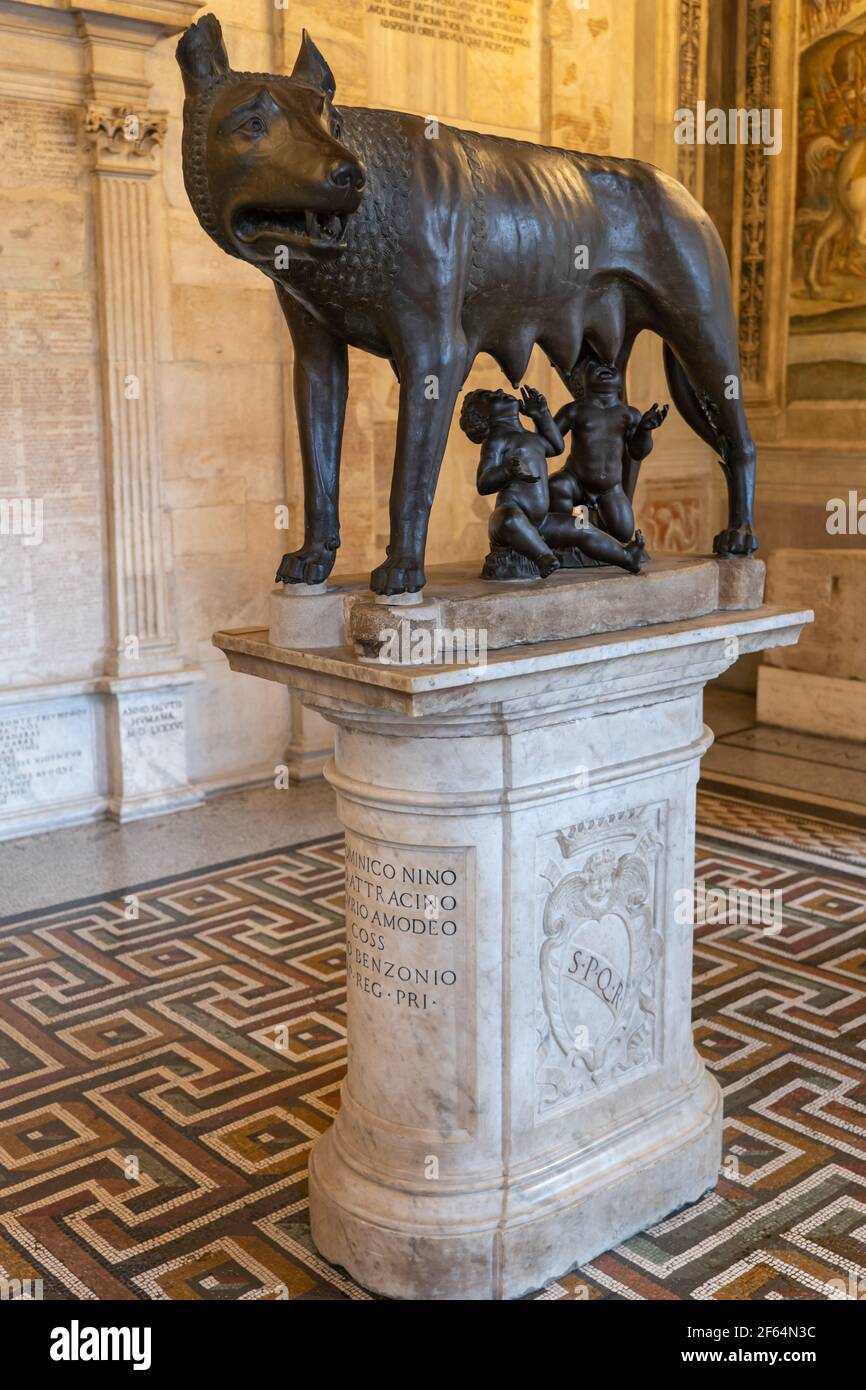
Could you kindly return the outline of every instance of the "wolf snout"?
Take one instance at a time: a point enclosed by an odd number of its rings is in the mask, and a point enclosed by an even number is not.
[[[341,160],[333,166],[328,177],[331,184],[346,192],[354,191],[359,193],[363,190],[366,179],[365,171],[358,161],[348,158]]]

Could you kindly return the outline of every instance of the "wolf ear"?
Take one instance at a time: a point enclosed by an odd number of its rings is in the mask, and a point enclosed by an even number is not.
[[[294,67],[291,75],[293,79],[323,91],[329,100],[333,99],[336,86],[334,77],[327,63],[305,29],[302,32],[302,41]]]
[[[215,15],[207,14],[186,29],[177,46],[176,57],[182,72],[186,96],[194,96],[218,78],[229,72],[230,68],[228,57],[222,37],[221,27]]]

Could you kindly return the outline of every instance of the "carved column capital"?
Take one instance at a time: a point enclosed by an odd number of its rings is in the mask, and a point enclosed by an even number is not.
[[[83,125],[84,131],[90,142],[96,172],[122,173],[147,177],[157,171],[159,151],[164,142],[167,126],[167,114],[138,110],[132,104],[112,105],[89,103],[84,110]]]

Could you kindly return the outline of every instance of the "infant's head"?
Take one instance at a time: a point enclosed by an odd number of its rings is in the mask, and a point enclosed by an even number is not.
[[[513,416],[520,403],[516,397],[500,389],[496,391],[478,389],[467,394],[464,399],[459,422],[462,430],[473,443],[480,444],[486,440],[493,422],[498,418],[507,418]]]
[[[613,391],[619,392],[622,388],[622,375],[614,364],[603,361],[590,352],[583,360],[580,371],[580,377],[585,393],[590,394],[602,391],[608,392]]]

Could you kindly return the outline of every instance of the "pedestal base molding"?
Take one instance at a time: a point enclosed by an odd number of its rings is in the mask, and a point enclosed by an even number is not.
[[[364,1286],[388,1297],[425,1300],[495,1300],[517,1298],[583,1264],[713,1189],[719,1179],[722,1139],[722,1098],[717,1082],[701,1066],[695,1069],[693,1088],[633,1121],[624,1131],[583,1152],[547,1159],[533,1172],[509,1174],[508,1180],[462,1192],[444,1192],[442,1201],[431,1189],[384,1186],[381,1173],[364,1167],[342,1151],[339,1119],[312,1151],[310,1165],[310,1203],[312,1234],[317,1248],[328,1261],[345,1268]],[[443,1206],[452,1218],[444,1221]]]

